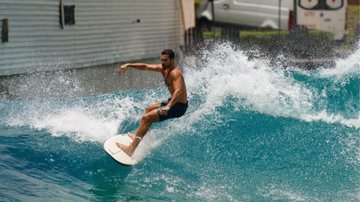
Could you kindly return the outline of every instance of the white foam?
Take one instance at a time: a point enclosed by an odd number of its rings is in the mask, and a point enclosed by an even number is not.
[[[353,53],[351,55],[344,59],[337,59],[335,68],[329,69],[323,69],[319,72],[322,77],[332,77],[338,80],[347,75],[355,75],[360,76],[360,48]]]
[[[360,114],[359,117],[351,119],[347,119],[340,115],[330,114],[325,111],[322,111],[316,114],[304,114],[300,115],[300,118],[304,120],[309,122],[314,121],[321,121],[332,124],[333,123],[337,123],[350,127],[360,128]]]
[[[26,112],[13,113],[13,117],[7,121],[8,125],[19,126],[29,126],[35,129],[48,131],[55,136],[65,135],[80,141],[98,141],[102,142],[112,135],[116,135],[120,124],[125,120],[131,119],[132,117],[137,116],[134,110],[134,101],[128,97],[120,99],[116,98],[109,100],[105,100],[93,105],[87,106],[82,104],[71,106],[58,106],[59,108],[52,109],[54,103],[44,103],[42,107],[31,105],[25,109]]]
[[[195,93],[200,92],[204,98],[205,102],[197,112],[201,114],[206,113],[213,113],[214,108],[223,104],[224,100],[227,96],[232,96],[237,98],[242,101],[237,103],[264,113],[278,115],[298,113],[300,111],[306,111],[311,108],[312,92],[305,87],[295,83],[291,79],[284,77],[282,70],[275,70],[267,66],[265,62],[260,60],[254,61],[248,61],[243,52],[233,50],[230,46],[223,44],[216,50],[210,54],[208,63],[204,64],[205,68],[199,71],[189,71],[186,76],[189,89]]]
[[[230,97],[236,98],[234,106],[241,106],[251,110],[275,116],[280,116],[291,117],[307,121],[324,121],[330,123],[337,123],[352,127],[360,127],[359,119],[347,119],[340,115],[319,112],[314,109],[314,105],[322,100],[326,99],[326,94],[317,92],[317,89],[297,81],[292,77],[288,75],[286,70],[269,66],[266,60],[259,59],[250,61],[241,50],[235,50],[228,44],[221,44],[213,51],[205,51],[204,54],[203,66],[192,69],[187,69],[185,76],[189,91],[200,96],[203,101],[197,110],[191,115],[192,121],[197,121],[205,114],[210,114],[217,113],[216,108],[225,104],[225,100]],[[359,57],[352,57],[346,60],[349,64],[343,64],[349,66],[351,70],[345,72],[350,74],[354,70],[352,66],[356,65]],[[334,73],[334,75],[341,75],[340,70]],[[329,70],[322,70],[324,72]]]
[[[193,195],[196,197],[202,199],[200,200],[213,201],[217,201],[221,199],[221,200],[226,201],[237,201],[232,195],[228,193],[227,187],[223,185],[208,184],[204,184],[197,188],[197,190],[193,193],[187,194],[191,196]]]
[[[283,185],[279,186],[273,185],[270,186],[265,189],[267,190],[260,190],[260,194],[265,197],[269,198],[269,200],[281,200],[300,201],[306,201],[310,200],[309,197],[305,196],[305,195],[293,190],[287,186]],[[318,201],[315,199],[310,199],[313,201]]]
[[[74,135],[76,139],[83,140],[105,140],[103,139],[110,136],[116,134],[120,120],[107,120],[104,118],[98,117],[97,119],[94,115],[87,112],[80,108],[71,108],[63,111],[57,114],[53,114],[41,117],[36,118],[33,123],[33,127],[37,129],[45,129],[55,136],[59,136],[65,134]]]

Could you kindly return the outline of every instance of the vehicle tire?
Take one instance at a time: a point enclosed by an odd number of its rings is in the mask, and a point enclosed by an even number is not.
[[[206,31],[210,31],[211,29],[211,23],[208,19],[204,18],[202,18],[198,20],[196,26],[197,30],[202,31],[200,32]]]

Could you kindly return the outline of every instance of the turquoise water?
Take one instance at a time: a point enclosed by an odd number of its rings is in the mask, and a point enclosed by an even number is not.
[[[112,160],[102,149],[102,144],[109,136],[134,130],[146,106],[168,96],[165,87],[118,90],[111,93],[76,97],[83,87],[64,74],[49,84],[39,81],[38,89],[51,89],[56,85],[61,96],[33,99],[26,96],[15,99],[1,99],[0,104],[0,197],[2,201],[207,201],[359,201],[360,195],[360,49],[347,58],[337,60],[335,69],[318,68],[310,71],[300,70],[295,67],[284,69],[271,66],[266,59],[248,60],[244,53],[222,43],[215,51],[202,51],[202,63],[196,64],[182,62],[190,98],[190,106],[186,115],[181,118],[154,124],[134,155],[142,161],[133,167],[124,167]]]

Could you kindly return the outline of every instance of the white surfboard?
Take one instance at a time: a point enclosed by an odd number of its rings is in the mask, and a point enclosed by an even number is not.
[[[129,166],[134,165],[138,162],[136,161],[138,160],[134,159],[128,155],[122,150],[118,147],[116,145],[117,142],[120,143],[127,145],[129,145],[132,141],[132,139],[126,134],[122,134],[114,136],[113,136],[106,140],[104,144],[104,150],[116,161],[121,164]]]

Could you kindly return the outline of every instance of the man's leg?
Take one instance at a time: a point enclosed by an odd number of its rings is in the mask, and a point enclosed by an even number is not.
[[[153,111],[153,110],[158,108],[161,107],[161,103],[159,102],[154,104],[153,104],[149,106],[145,109],[145,114],[149,113],[149,112]]]
[[[149,112],[153,111],[153,110],[158,108],[161,107],[161,103],[159,102],[154,104],[153,104],[149,106],[145,109],[145,114],[149,113]],[[138,128],[135,132],[136,133],[130,133],[129,131],[128,136],[133,140],[134,140],[136,136]]]
[[[132,143],[128,146],[124,145],[120,143],[116,143],[117,146],[130,156],[132,156],[140,141],[146,134],[150,127],[152,123],[160,121],[159,120],[159,116],[157,110],[153,110],[143,115],[140,125],[136,131],[135,137]]]

